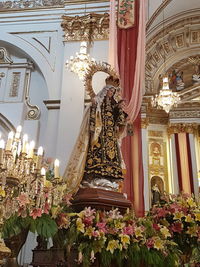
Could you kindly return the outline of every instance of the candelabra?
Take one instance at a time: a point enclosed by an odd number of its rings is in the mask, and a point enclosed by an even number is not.
[[[57,206],[62,200],[64,193],[65,185],[62,179],[59,175],[59,161],[55,159],[54,168],[54,177],[52,177],[51,181],[46,180],[46,175],[47,167],[45,170],[45,162],[43,156],[43,147],[38,148],[37,154],[34,153],[34,148],[35,144],[33,140],[28,144],[28,137],[26,134],[21,138],[21,133],[22,127],[18,125],[16,133],[12,132],[9,133],[7,142],[5,144],[4,140],[0,140],[0,212],[1,216],[0,217],[2,221],[9,219],[13,214],[17,214],[23,217],[29,215],[35,218],[41,216],[41,214],[48,212],[52,206]]]

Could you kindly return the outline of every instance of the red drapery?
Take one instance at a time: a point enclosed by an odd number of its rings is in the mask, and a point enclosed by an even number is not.
[[[175,145],[176,149],[177,167],[178,173],[179,189],[181,192],[190,193],[188,194],[194,193],[193,175],[192,170],[192,166],[191,151],[190,147],[189,134],[187,133],[175,133]]]
[[[141,126],[141,118],[139,113],[133,124],[134,128],[134,136],[127,136],[124,140],[122,146],[122,151],[127,168],[127,172],[125,182],[125,191],[128,195],[128,197],[133,203],[136,215],[140,216],[144,216],[144,207],[143,186],[144,180],[143,176],[142,153]],[[123,89],[123,95],[129,104],[132,96],[134,98],[134,84],[135,80],[137,52],[139,19],[139,0],[135,0],[135,24],[133,28],[127,29],[118,29],[118,56],[119,72],[121,81],[121,85]]]

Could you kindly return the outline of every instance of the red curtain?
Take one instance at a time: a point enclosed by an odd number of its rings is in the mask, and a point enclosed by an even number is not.
[[[139,114],[133,124],[134,132],[134,136],[128,136],[123,140],[122,147],[122,151],[127,168],[127,172],[125,182],[125,192],[127,193],[128,197],[133,203],[133,205],[137,216],[143,216],[144,212],[144,207],[143,186],[144,180],[143,176],[142,153],[141,127],[141,123],[140,114]],[[127,101],[129,103],[134,92],[134,82],[136,63],[137,53],[137,49],[139,18],[139,0],[135,0],[135,24],[133,28],[127,29],[118,29],[118,58],[119,72],[121,81],[121,85],[123,89],[123,96]]]

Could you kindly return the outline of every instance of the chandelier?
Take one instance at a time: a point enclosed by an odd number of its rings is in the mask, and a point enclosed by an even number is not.
[[[71,56],[69,62],[67,59],[66,64],[68,69],[72,72],[76,73],[79,77],[80,80],[84,80],[84,76],[88,67],[95,61],[93,58],[92,59],[88,53],[87,55],[87,42],[83,41],[85,42],[81,42],[79,54],[77,51],[75,57]]]
[[[172,91],[169,87],[168,77],[164,77],[163,80],[163,86],[159,93],[159,94],[152,98],[152,105],[156,107],[161,108],[166,111],[165,112],[169,113],[170,109],[174,106],[178,106],[177,105],[180,100],[180,96],[175,92],[172,92]]]

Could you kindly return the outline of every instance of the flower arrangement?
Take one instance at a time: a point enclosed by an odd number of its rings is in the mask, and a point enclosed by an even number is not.
[[[63,205],[69,205],[69,202],[65,199],[69,199],[71,196],[64,194],[65,186],[57,184],[53,186],[52,182],[45,181],[44,187],[37,187],[39,188],[36,195],[35,190],[37,190],[34,184],[31,190],[27,191],[20,188],[21,190],[14,192],[14,193],[11,199],[9,195],[6,195],[5,191],[0,188],[1,197],[0,208],[1,217],[3,221],[2,236],[6,239],[11,237],[17,235],[25,229],[27,229],[35,233],[35,232],[43,238],[47,239],[54,236],[58,229],[57,225],[55,221],[55,216],[56,211],[61,210]]]
[[[193,197],[184,194],[177,196],[166,196],[163,206],[154,206],[151,211],[149,215],[151,216],[154,223],[154,228],[163,229],[164,226],[167,230],[168,229],[170,240],[173,240],[178,246],[178,247],[182,252],[182,263],[191,263],[200,262],[200,257],[196,256],[200,254],[200,210],[199,206]]]
[[[128,210],[123,216],[117,209],[102,212],[89,207],[78,213],[62,213],[58,216],[57,221],[58,227],[64,231],[67,238],[67,245],[72,249],[74,245],[78,250],[78,257],[77,261],[85,266],[89,266],[97,257],[102,267],[103,266],[111,266],[111,262],[115,262],[115,266],[122,266],[126,262],[132,266],[138,266],[142,263],[146,266],[176,266],[176,262],[178,259],[178,251],[174,242],[169,240],[170,234],[168,230],[165,226],[158,228],[153,227],[153,223],[147,218],[135,218],[134,214]]]

